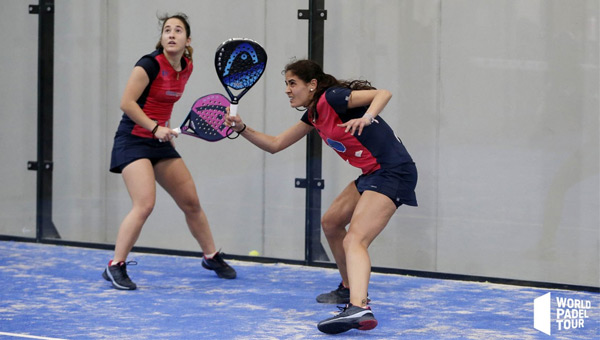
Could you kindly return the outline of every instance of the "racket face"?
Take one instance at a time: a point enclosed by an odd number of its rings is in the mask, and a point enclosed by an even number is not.
[[[259,79],[266,68],[267,54],[260,44],[250,39],[234,38],[223,42],[218,48],[215,54],[215,66],[218,76],[231,98],[232,102],[237,102]],[[228,89],[242,90],[242,93],[235,95]]]
[[[197,99],[192,106],[187,118],[180,128],[182,133],[203,139],[209,141],[218,141],[228,136],[233,131],[225,125],[226,108],[230,106],[229,100],[224,96],[220,94],[210,94]]]

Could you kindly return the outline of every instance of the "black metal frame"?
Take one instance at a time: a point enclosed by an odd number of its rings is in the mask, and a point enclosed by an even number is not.
[[[52,221],[52,192],[53,150],[53,80],[54,74],[53,70],[54,62],[54,0],[40,0],[38,5],[29,5],[29,13],[38,15],[39,20],[38,31],[38,88],[37,161],[28,161],[28,170],[37,171],[36,203],[36,240],[40,241],[45,238],[61,238]]]
[[[313,130],[307,135],[306,156],[306,179],[301,179],[297,178],[294,186],[306,189],[305,228],[305,264],[311,264],[317,261],[330,261],[321,242],[321,191],[324,187],[324,180],[321,178],[322,174],[322,142],[320,137],[317,132]],[[324,21],[328,15],[324,7],[324,0],[309,0],[309,10],[298,10],[298,19],[303,20],[308,20],[308,37],[309,41],[308,48],[308,58],[316,62],[320,65],[323,65],[324,44]]]

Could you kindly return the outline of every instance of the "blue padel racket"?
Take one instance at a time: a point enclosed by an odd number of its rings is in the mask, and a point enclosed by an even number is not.
[[[218,77],[229,96],[231,104],[230,109],[230,115],[235,116],[237,112],[237,105],[242,96],[248,92],[252,86],[257,83],[266,68],[267,54],[261,45],[252,40],[244,38],[232,38],[222,43],[217,49],[215,56],[215,66]]]
[[[188,135],[206,140],[206,141],[215,142],[229,136],[234,131],[228,128],[225,124],[226,108],[230,106],[229,100],[221,94],[216,93],[204,96],[196,100],[192,106],[188,115],[180,127],[173,130],[179,133]]]

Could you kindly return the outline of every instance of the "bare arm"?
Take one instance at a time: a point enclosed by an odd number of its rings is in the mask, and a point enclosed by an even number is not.
[[[311,131],[313,127],[301,121],[300,121],[275,137],[255,130],[247,126],[245,128],[242,132],[241,135],[259,148],[272,154],[276,153],[286,148],[295,143]],[[241,130],[245,125],[242,121],[239,115],[226,117],[229,125],[233,122],[235,122],[236,130]]]
[[[350,97],[348,103],[348,108],[352,108],[369,105],[368,112],[375,116],[379,114],[384,108],[392,97],[392,95],[390,91],[383,89],[378,90],[356,90],[351,92]]]
[[[137,101],[149,83],[150,81],[146,72],[141,66],[136,66],[132,71],[121,99],[120,109],[137,124],[150,131],[151,131],[156,127],[156,122],[149,118],[138,104]],[[170,140],[170,136],[175,134],[169,127],[160,126],[155,133],[156,137],[162,140]]]
[[[364,117],[357,119],[353,119],[343,124],[338,125],[346,128],[346,132],[350,131],[352,135],[356,130],[360,136],[364,127],[370,125],[373,119],[382,112],[392,96],[391,92],[387,90],[382,89],[380,90],[356,90],[351,92],[348,102],[348,108],[354,108],[364,106],[369,106]]]
[[[123,95],[122,95],[120,107],[123,112],[137,124],[151,131],[155,127],[156,123],[148,117],[137,103],[137,100],[141,95],[146,87],[149,83],[149,77],[142,67],[136,66],[133,70],[126,85]]]

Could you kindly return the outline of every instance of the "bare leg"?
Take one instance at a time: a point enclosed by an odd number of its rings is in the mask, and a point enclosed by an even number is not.
[[[216,252],[214,241],[208,220],[200,204],[194,181],[189,171],[184,162],[181,158],[174,158],[161,161],[155,165],[156,178],[159,184],[172,196],[176,203],[183,212],[190,231],[200,246],[204,254],[211,254]]]
[[[370,258],[367,250],[369,246],[375,238],[385,227],[396,210],[396,207],[390,199],[384,195],[373,191],[365,191],[362,195],[356,206],[348,231],[343,241],[343,247],[345,252],[348,278],[350,287],[350,303],[356,306],[365,307],[367,304],[367,298],[368,286],[370,278],[371,266]]]
[[[126,261],[128,255],[140,235],[143,225],[154,208],[156,191],[154,172],[152,165],[148,159],[140,159],[126,166],[122,173],[122,176],[132,201],[132,208],[121,223],[117,237],[113,262],[117,263],[122,261]]]
[[[343,245],[343,241],[346,236],[346,227],[351,221],[352,215],[360,196],[353,181],[336,197],[336,198],[323,216],[321,221],[323,230],[333,255],[342,279],[344,286],[349,287],[346,263],[346,256]]]

